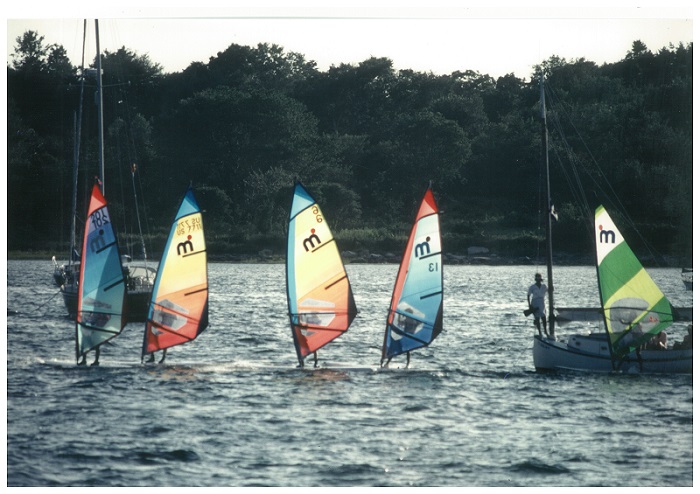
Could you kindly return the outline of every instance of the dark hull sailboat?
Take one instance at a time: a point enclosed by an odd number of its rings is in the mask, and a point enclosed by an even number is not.
[[[81,256],[76,249],[76,236],[77,184],[80,143],[80,124],[82,117],[82,111],[83,89],[86,71],[83,65],[82,73],[79,109],[75,127],[75,141],[73,161],[73,186],[70,261],[60,266],[53,257],[54,270],[53,275],[54,281],[60,288],[66,310],[71,318],[75,318],[78,310],[79,275],[81,265]],[[126,280],[126,290],[125,315],[127,322],[142,322],[146,320],[150,298],[153,288],[153,283],[156,271],[145,264],[146,257],[144,248],[144,264],[140,266],[132,265],[130,256],[122,256],[121,261]],[[96,70],[88,72],[94,73],[97,81],[98,131],[99,157],[99,173],[101,187],[104,191],[104,143],[102,113],[102,74],[99,41],[99,27],[97,19],[95,25],[97,61]],[[136,165],[132,165],[132,184],[136,170]],[[84,29],[88,28],[85,22]],[[136,198],[134,186],[134,198]]]

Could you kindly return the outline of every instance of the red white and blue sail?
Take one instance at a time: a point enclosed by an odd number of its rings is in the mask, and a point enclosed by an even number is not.
[[[293,337],[299,363],[302,367],[305,358],[347,331],[357,313],[356,307],[349,280],[333,236],[326,220],[319,206],[306,189],[297,181],[294,189],[289,221],[286,267],[289,314]]]
[[[191,188],[188,188],[177,211],[156,276],[148,313],[141,356],[191,341],[205,330],[208,324],[208,283],[206,245],[201,211]]]
[[[82,261],[80,267],[76,324],[76,357],[78,361],[84,354],[120,334],[125,324],[124,309],[126,286],[115,231],[108,212],[107,203],[96,183],[93,187],[88,209],[82,251]]]
[[[429,345],[441,332],[443,325],[443,272],[441,238],[438,208],[430,186],[422,199],[412,230],[410,234],[396,280],[388,316],[382,355],[382,362],[398,355]]]

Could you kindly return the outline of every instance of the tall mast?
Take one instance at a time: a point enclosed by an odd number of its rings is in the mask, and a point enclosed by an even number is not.
[[[84,19],[83,28],[83,44],[81,66],[81,77],[79,107],[77,120],[74,112],[74,145],[73,168],[73,189],[71,213],[71,244],[69,258],[69,265],[72,265],[76,242],[76,220],[77,198],[78,175],[80,151],[81,131],[81,127],[83,108],[83,98],[85,75],[85,48],[87,29],[87,21]]]
[[[541,157],[545,169],[547,210],[546,213],[546,244],[548,288],[548,314],[549,334],[554,338],[554,307],[553,286],[552,267],[553,263],[552,254],[552,208],[550,178],[548,151],[548,133],[546,119],[546,111],[543,74],[540,75],[541,128],[541,138],[542,146]]]
[[[102,79],[101,57],[99,37],[99,24],[97,18],[95,21],[96,44],[97,58],[97,95],[98,117],[98,152],[101,187],[101,191],[104,196],[105,191],[104,180],[104,143],[103,120],[103,102]]]

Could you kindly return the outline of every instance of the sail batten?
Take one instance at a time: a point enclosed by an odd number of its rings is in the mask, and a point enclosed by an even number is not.
[[[382,352],[382,363],[398,355],[429,345],[439,334],[442,330],[443,285],[441,236],[438,210],[432,190],[429,186],[420,204],[404,253],[397,276],[388,315]]]
[[[357,311],[349,279],[333,236],[319,205],[301,183],[297,182],[294,187],[288,227],[286,274],[288,306],[288,314],[299,365],[303,366],[305,358],[326,345],[346,332],[356,316]]]
[[[195,340],[208,327],[208,283],[206,245],[201,211],[191,188],[188,187],[175,216],[159,267],[157,272],[145,327],[142,356]]]

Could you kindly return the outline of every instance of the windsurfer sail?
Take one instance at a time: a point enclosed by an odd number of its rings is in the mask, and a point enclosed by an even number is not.
[[[118,335],[126,324],[123,312],[126,289],[115,232],[108,212],[107,203],[103,196],[99,186],[94,184],[88,210],[83,245],[83,259],[80,265],[78,299],[76,322],[76,355],[79,365],[85,364],[86,353],[95,348],[96,354],[94,365],[99,363],[99,346]]]
[[[423,197],[410,234],[396,280],[388,316],[380,365],[387,365],[393,357],[430,344],[442,330],[443,308],[443,285],[441,239],[438,208],[430,185]]]
[[[206,249],[201,210],[195,199],[192,189],[188,188],[182,200],[171,229],[157,273],[146,322],[142,353],[142,362],[145,355],[163,350],[162,362],[165,358],[165,351],[170,347],[192,341],[208,327],[208,286]]]
[[[357,314],[357,310],[348,277],[330,228],[319,206],[302,184],[296,181],[289,218],[286,268],[287,290],[290,323],[299,365],[303,367],[305,358],[312,353],[315,359],[317,350],[341,335],[348,329]]]
[[[635,351],[674,322],[673,311],[670,303],[642,266],[603,206],[599,206],[595,212],[597,267],[600,294],[613,362],[621,360],[631,352]]]

